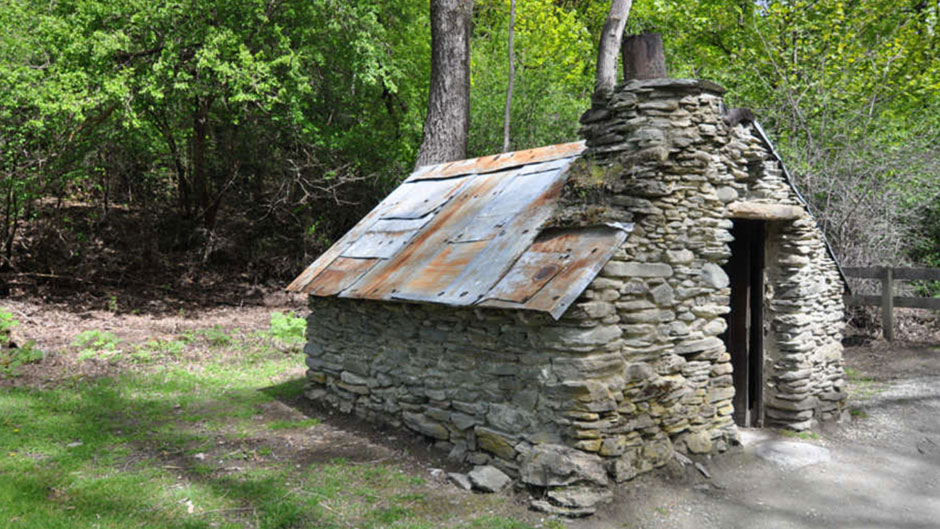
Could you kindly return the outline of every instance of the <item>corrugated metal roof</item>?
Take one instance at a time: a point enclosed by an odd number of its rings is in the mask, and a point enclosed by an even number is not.
[[[455,306],[480,306],[514,308],[547,312],[557,319],[575,301],[626,237],[627,226],[540,231],[552,214],[555,203],[567,178],[567,168],[585,149],[583,141],[424,167],[418,169],[361,221],[290,284],[287,289],[320,296],[438,303]]]

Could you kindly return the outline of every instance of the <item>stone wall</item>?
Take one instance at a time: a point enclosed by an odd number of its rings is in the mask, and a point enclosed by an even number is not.
[[[651,435],[659,444],[644,446],[643,431],[654,423],[648,415],[633,413],[637,406],[623,401],[630,375],[620,351],[624,344],[613,303],[591,300],[574,305],[558,323],[543,313],[522,313],[493,309],[471,309],[311,297],[307,348],[308,381],[306,395],[367,419],[410,428],[438,441],[438,446],[451,451],[451,456],[477,464],[491,463],[514,475],[533,445],[546,444],[572,446],[610,457],[643,450],[643,462],[637,462],[635,472],[660,464],[673,454],[664,435]],[[627,424],[619,410],[628,409],[634,422]]]
[[[632,82],[617,89],[610,100],[597,101],[581,120],[589,151],[574,164],[551,226],[569,227],[633,221],[633,231],[581,297],[557,323],[546,314],[312,297],[308,331],[308,395],[369,419],[407,427],[433,438],[454,457],[477,464],[491,463],[533,485],[551,486],[626,480],[667,462],[675,450],[695,454],[721,452],[734,442],[732,366],[722,338],[729,309],[729,279],[721,267],[729,260],[732,222],[727,205],[738,201],[765,202],[803,207],[770,149],[749,124],[726,124],[720,86],[686,79]],[[765,397],[767,422],[799,429],[841,414],[841,278],[811,217],[767,224]],[[574,460],[580,470],[567,478],[556,473]]]
[[[844,313],[842,298],[845,286],[844,280],[826,245],[820,230],[787,180],[781,163],[751,126],[739,126],[730,131],[734,138],[747,146],[742,152],[748,164],[747,186],[741,198],[750,201],[800,206],[805,212],[804,217],[791,221],[768,222],[766,235],[765,350],[765,424],[800,430],[808,428],[817,420],[827,421],[841,418],[846,395],[842,390],[844,379],[841,344]]]

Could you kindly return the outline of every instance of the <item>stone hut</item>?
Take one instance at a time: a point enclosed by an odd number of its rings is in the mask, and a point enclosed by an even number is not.
[[[610,97],[597,99],[582,118],[584,141],[420,168],[291,284],[288,290],[310,293],[306,395],[367,419],[410,429],[434,439],[455,458],[477,464],[492,464],[534,486],[619,483],[667,462],[675,453],[702,454],[722,452],[737,441],[737,427],[769,425],[801,430],[842,415],[844,402],[841,338],[844,280],[823,235],[762,128],[746,113],[724,109],[721,86],[698,80],[654,79],[620,84]]]

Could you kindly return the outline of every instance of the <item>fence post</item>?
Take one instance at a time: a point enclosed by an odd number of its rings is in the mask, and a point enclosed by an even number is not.
[[[885,340],[890,342],[894,340],[893,323],[893,268],[888,266],[883,267],[884,275],[882,279],[882,306],[883,336]]]

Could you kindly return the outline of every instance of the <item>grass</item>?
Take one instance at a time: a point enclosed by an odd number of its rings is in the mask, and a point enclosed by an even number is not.
[[[854,399],[866,400],[886,390],[871,376],[862,373],[857,369],[850,367],[845,367],[845,373],[846,379],[850,385],[850,392]]]
[[[865,375],[856,369],[851,367],[845,367],[845,373],[846,379],[851,382],[858,383],[874,383],[874,378],[870,376]]]
[[[302,429],[317,425],[321,423],[320,419],[316,418],[308,418],[308,419],[289,421],[284,420],[274,421],[268,424],[268,427],[273,430],[298,429]]]
[[[521,529],[531,527],[523,520],[492,514],[513,509],[507,497],[457,493],[428,480],[395,458],[375,463],[317,456],[315,443],[302,448],[285,443],[286,435],[296,439],[324,427],[325,417],[307,417],[294,408],[295,418],[284,419],[283,402],[300,397],[302,354],[273,348],[264,340],[236,336],[215,327],[188,339],[153,340],[140,344],[121,344],[102,333],[92,333],[58,355],[75,355],[92,348],[95,358],[114,357],[117,351],[132,351],[121,358],[135,367],[98,379],[67,378],[53,387],[0,387],[0,528],[242,528],[277,529],[300,528],[428,528],[437,527]],[[194,355],[191,349],[202,346],[212,354]],[[274,406],[281,410],[276,418],[264,414]]]
[[[796,431],[785,429],[780,430],[781,435],[792,438],[796,438],[804,440],[818,440],[821,438],[817,433],[809,431]]]

